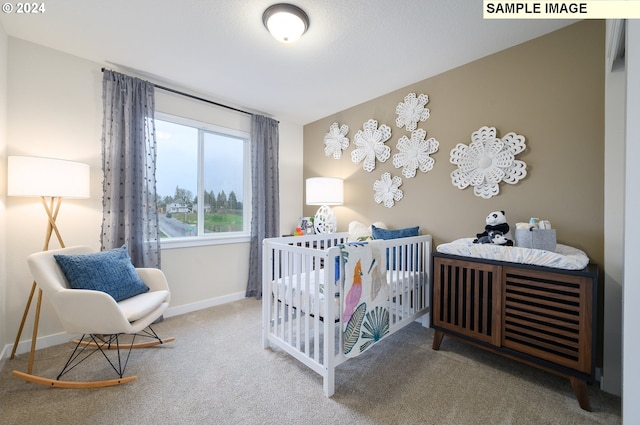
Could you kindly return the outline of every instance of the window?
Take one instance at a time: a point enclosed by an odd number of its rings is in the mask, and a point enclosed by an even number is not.
[[[226,242],[230,239],[248,236],[250,222],[249,133],[156,112],[155,124],[157,144],[157,158],[156,173],[160,231],[163,245],[193,245],[199,242],[209,243],[222,240]]]

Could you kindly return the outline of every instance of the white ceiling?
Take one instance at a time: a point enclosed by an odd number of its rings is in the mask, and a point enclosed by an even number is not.
[[[506,48],[555,30],[576,21],[556,20],[483,20],[481,0],[294,0],[290,2],[304,9],[310,18],[310,28],[300,41],[292,45],[281,44],[271,37],[262,24],[262,11],[279,0],[56,0],[43,2],[46,8],[45,13],[28,15],[0,13],[0,23],[8,35],[88,59],[115,70],[137,72],[159,83],[194,92],[214,100],[300,124],[305,124]]]

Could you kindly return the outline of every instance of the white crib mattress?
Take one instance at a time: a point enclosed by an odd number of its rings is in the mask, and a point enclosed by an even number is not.
[[[317,279],[322,283],[319,292],[319,302],[315,303],[315,294],[316,274],[314,273],[296,275],[289,276],[285,279],[281,278],[273,281],[271,287],[272,293],[279,301],[283,301],[287,304],[311,314],[322,314],[326,297],[326,293],[324,290],[324,269],[320,269],[317,275]],[[412,271],[387,270],[387,284],[390,285],[390,293],[394,295],[399,292],[408,291],[413,284],[420,281],[420,272]],[[332,296],[335,307],[335,319],[337,320],[340,315],[340,302],[338,294],[331,283]],[[295,289],[296,286],[303,288],[300,292],[300,297]],[[307,275],[310,279],[309,286],[306,285]],[[310,292],[311,296],[306,296],[306,291]],[[307,306],[311,302],[311,309]],[[287,291],[287,287],[292,288]]]
[[[583,251],[566,245],[557,244],[555,252],[543,250],[511,246],[503,246],[488,244],[473,244],[473,238],[462,238],[449,243],[440,244],[436,248],[438,252],[447,254],[485,259],[542,266],[563,269],[576,270],[580,270],[586,267],[589,263],[589,259]]]

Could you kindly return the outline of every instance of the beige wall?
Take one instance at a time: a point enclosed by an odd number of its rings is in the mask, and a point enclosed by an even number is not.
[[[463,237],[470,237],[483,230],[485,217],[489,211],[504,210],[511,225],[535,217],[548,219],[557,230],[558,242],[584,249],[593,261],[603,264],[604,47],[604,21],[583,21],[550,34],[484,58],[311,123],[304,127],[304,177],[335,176],[345,178],[345,206],[334,207],[339,223],[339,230],[346,230],[349,221],[358,220],[367,223],[382,221],[395,228],[419,225],[422,233],[432,233],[435,245]],[[373,202],[373,183],[385,172],[402,177],[401,170],[394,167],[391,160],[377,164],[370,174],[351,162],[352,143],[340,160],[324,156],[323,138],[332,123],[347,124],[350,129],[348,136],[351,141],[364,122],[372,118],[391,127],[393,136],[387,143],[395,154],[398,139],[409,132],[395,126],[395,107],[411,92],[428,94],[431,117],[418,126],[440,142],[439,151],[431,156],[435,159],[434,169],[425,174],[420,172],[412,179],[403,178],[404,198],[391,209]],[[528,176],[517,185],[500,184],[500,195],[487,200],[474,196],[472,187],[462,191],[451,184],[450,174],[456,167],[449,162],[450,150],[458,143],[469,144],[471,133],[483,126],[495,126],[500,136],[512,131],[526,137],[527,150],[515,157],[527,163]],[[304,206],[304,215],[313,215],[317,207]]]

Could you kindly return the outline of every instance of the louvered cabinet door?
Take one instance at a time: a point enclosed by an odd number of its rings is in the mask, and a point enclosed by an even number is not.
[[[461,335],[494,345],[499,346],[501,339],[501,266],[463,261],[439,257],[433,257],[433,287],[432,314],[433,326],[452,331]]]
[[[519,268],[503,267],[503,325],[502,346],[589,374],[592,367],[592,279],[588,277],[528,270]]]

